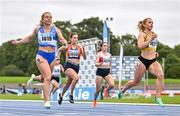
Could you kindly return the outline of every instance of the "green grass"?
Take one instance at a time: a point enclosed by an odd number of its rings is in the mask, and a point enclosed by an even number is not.
[[[116,98],[112,99],[104,100],[99,100],[99,102],[105,102],[122,103],[154,103],[154,99],[153,97],[149,98],[140,97],[138,98],[133,98],[129,99],[131,98],[115,99]],[[41,95],[32,94],[28,94],[20,96],[19,96],[12,94],[0,94],[0,99],[4,99],[17,100],[42,100],[41,97]],[[7,76],[9,77],[5,76],[0,76],[0,83],[3,84],[9,83],[11,84],[15,83],[13,84],[20,83],[26,83],[27,81],[30,77],[18,77],[20,76],[16,77],[12,76],[13,77]],[[180,96],[171,97],[165,96],[163,96],[163,101],[167,104],[180,104]],[[165,79],[165,84],[175,84],[180,85],[180,79]],[[148,83],[151,84],[155,84],[156,79],[149,79]],[[66,78],[62,78],[62,83],[64,84],[66,82]],[[128,81],[122,81],[122,84],[124,84]],[[115,81],[116,84],[118,84],[118,81]],[[143,81],[142,82],[143,84]]]
[[[0,76],[0,83],[26,83],[27,81],[30,77],[26,77],[12,76]],[[180,79],[165,79],[165,84],[180,84]],[[156,79],[149,79],[148,82],[148,84],[152,85],[155,84]],[[66,81],[66,79],[64,76],[62,79],[62,80],[63,85]],[[122,81],[123,86],[127,81]],[[118,84],[118,81],[115,81],[116,84]],[[143,81],[140,82],[143,83]]]
[[[166,84],[180,84],[180,79],[165,79],[164,82]],[[148,82],[150,84],[155,84],[156,80],[157,79],[149,79]]]
[[[141,97],[137,98],[129,98],[115,99],[116,98],[112,99],[104,100],[100,100],[101,102],[105,102],[120,103],[156,103],[154,101],[154,97],[148,98]],[[166,96],[162,96],[162,99],[165,104],[180,104],[180,96],[176,95],[178,96],[170,97]]]
[[[180,79],[165,79],[164,82],[166,84],[180,84]],[[154,85],[156,83],[156,79],[148,79],[148,84],[150,85]],[[126,84],[128,82],[126,81],[122,81],[122,85]],[[116,80],[115,83],[118,84],[120,82]],[[145,81],[141,81],[141,84],[145,83],[143,82]]]
[[[150,103],[154,104],[155,103],[154,101],[154,97],[149,98],[145,98],[141,96],[142,97],[137,97],[131,98],[125,97],[122,99],[117,99],[117,98],[102,100],[98,100],[98,102],[103,102],[118,103]],[[8,100],[6,99],[11,100],[44,100],[40,97],[42,96],[38,94],[25,94],[21,96],[20,96],[13,94],[0,94],[0,98],[1,100],[5,99]],[[180,96],[177,96],[177,95],[173,97],[163,96],[162,95],[163,102],[166,104],[180,104]]]
[[[16,95],[18,94],[0,94],[0,99],[4,99],[15,100],[41,100],[41,95],[39,94],[24,94],[21,96]]]
[[[11,76],[5,77],[7,76],[1,76],[0,78],[0,82],[3,83],[23,83],[28,82],[26,81],[30,78],[28,77],[15,77],[17,76],[13,77],[15,76],[9,77]]]
[[[29,80],[27,79],[30,79],[30,77],[21,77],[17,76],[19,77],[15,76],[0,76],[0,83],[3,84],[7,83],[12,84],[21,83],[25,83]],[[62,83],[64,84],[66,82],[66,78],[62,78]]]

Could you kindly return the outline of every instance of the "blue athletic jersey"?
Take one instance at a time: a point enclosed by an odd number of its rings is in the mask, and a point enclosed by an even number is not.
[[[42,25],[39,29],[38,34],[38,40],[39,46],[49,46],[56,47],[57,45],[58,36],[54,26],[51,27],[50,32],[47,32],[47,34],[44,30],[44,28]]]

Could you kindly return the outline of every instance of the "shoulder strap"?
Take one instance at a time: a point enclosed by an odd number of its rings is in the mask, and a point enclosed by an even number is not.
[[[146,35],[145,40],[147,39],[148,34],[144,31],[142,32]]]

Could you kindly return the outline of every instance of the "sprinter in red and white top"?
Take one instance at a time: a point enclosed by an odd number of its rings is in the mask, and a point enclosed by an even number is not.
[[[96,59],[96,64],[95,64],[97,68],[96,75],[96,90],[94,94],[94,98],[93,105],[94,109],[96,106],[96,101],[100,91],[102,84],[104,78],[107,81],[108,85],[108,86],[105,90],[105,96],[107,99],[108,95],[108,91],[112,89],[113,87],[114,89],[114,81],[112,75],[110,73],[111,68],[112,64],[111,66],[112,62],[111,55],[112,54],[108,53],[107,49],[108,51],[108,44],[105,42],[104,41],[101,45],[101,49],[97,52]]]

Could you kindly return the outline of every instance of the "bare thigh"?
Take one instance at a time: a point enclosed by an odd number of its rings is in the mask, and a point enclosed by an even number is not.
[[[99,76],[96,76],[96,90],[102,89],[101,88],[103,80],[103,77]]]
[[[78,75],[72,68],[68,68],[65,72],[65,75],[74,80],[74,79],[77,80],[79,79]]]
[[[159,62],[155,61],[157,62],[154,62],[154,63],[150,65],[149,70],[149,72],[156,76],[158,78],[164,78],[164,73],[162,68]]]
[[[142,62],[138,60],[135,71],[135,75],[134,80],[135,83],[139,83],[144,75],[145,71],[146,71],[146,67],[145,66]]]
[[[114,80],[111,74],[110,74],[106,76],[105,79],[110,86],[114,86]]]
[[[49,67],[48,61],[41,56],[39,55],[37,55],[36,62],[36,64],[38,68],[41,73],[43,78],[47,78],[48,76],[48,80],[50,80],[51,74],[50,65]]]
[[[51,82],[52,84],[55,88],[59,88],[59,84],[56,80],[52,80]]]

